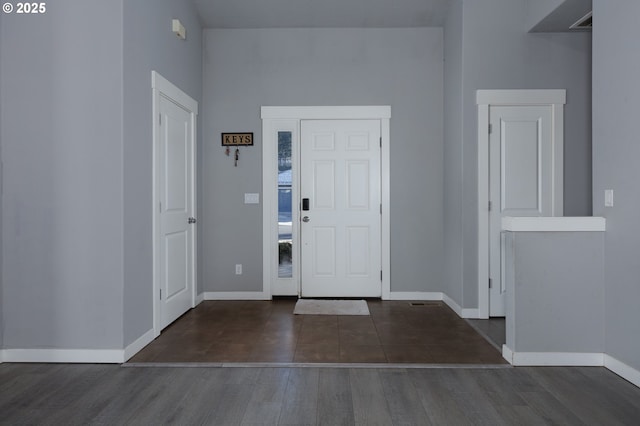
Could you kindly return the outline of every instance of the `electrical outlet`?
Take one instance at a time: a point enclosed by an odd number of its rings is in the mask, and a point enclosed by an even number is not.
[[[241,275],[242,273],[242,264],[236,264],[235,267],[235,271],[236,275]]]

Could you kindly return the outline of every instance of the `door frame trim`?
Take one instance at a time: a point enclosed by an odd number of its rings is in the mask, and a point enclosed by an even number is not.
[[[152,298],[153,304],[153,332],[154,338],[160,335],[161,327],[160,302],[159,298],[161,273],[160,268],[162,264],[159,249],[160,240],[159,193],[160,189],[157,181],[158,177],[158,146],[160,135],[159,128],[160,100],[163,96],[171,100],[189,112],[192,129],[191,136],[191,157],[192,167],[190,179],[192,183],[191,209],[195,214],[197,203],[196,197],[197,193],[197,171],[196,152],[198,103],[176,86],[155,71],[151,71],[152,103],[152,178],[153,185],[152,196],[152,206],[153,284]],[[191,291],[191,304],[192,308],[196,306],[197,278],[197,233],[194,225],[191,229],[192,237],[192,253],[193,283]]]
[[[478,261],[477,270],[478,300],[478,318],[484,319],[489,318],[489,212],[488,208],[489,200],[489,131],[490,117],[489,112],[491,106],[552,106],[552,142],[554,153],[553,178],[553,202],[552,211],[554,216],[563,216],[563,157],[564,135],[564,106],[566,102],[566,89],[534,89],[532,90],[477,90],[476,95],[476,102],[478,109],[478,171],[477,180],[478,202],[477,206],[478,242]]]
[[[272,298],[272,288],[274,281],[277,277],[277,223],[273,219],[273,209],[277,207],[277,185],[272,184],[277,181],[277,142],[270,134],[278,120],[289,120],[297,122],[297,135],[300,135],[300,120],[357,120],[364,119],[379,120],[381,124],[382,147],[381,154],[381,200],[382,204],[381,227],[382,300],[390,300],[390,155],[390,128],[391,106],[262,106],[261,111],[263,138],[263,189],[263,294],[268,298]],[[300,290],[298,282],[298,294]]]

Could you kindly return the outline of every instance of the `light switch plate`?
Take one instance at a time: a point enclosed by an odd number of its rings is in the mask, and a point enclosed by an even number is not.
[[[244,203],[247,204],[259,204],[259,193],[245,193],[244,196]]]
[[[614,203],[613,199],[614,191],[611,189],[607,189],[609,190],[605,190],[605,201],[604,203],[605,207],[613,207]]]

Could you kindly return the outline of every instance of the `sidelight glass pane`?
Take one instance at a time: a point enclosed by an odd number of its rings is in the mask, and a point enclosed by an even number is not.
[[[292,159],[291,153],[292,147],[292,133],[289,131],[278,132],[278,221],[279,267],[279,278],[292,278],[292,167],[291,169]]]

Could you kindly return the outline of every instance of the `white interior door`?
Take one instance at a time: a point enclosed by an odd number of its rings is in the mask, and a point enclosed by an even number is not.
[[[195,227],[194,208],[194,142],[192,113],[165,96],[161,94],[159,101],[159,133],[156,162],[157,184],[157,195],[159,199],[159,255],[157,259],[159,263],[160,295],[160,314],[161,330],[192,307],[195,281],[194,241]]]
[[[504,239],[501,230],[501,220],[503,216],[553,216],[554,160],[552,106],[502,106],[490,108],[490,121],[491,125],[489,162],[490,196],[491,210],[489,216],[490,224],[489,229],[490,250],[489,271],[491,283],[489,299],[489,316],[505,316],[504,254]]]
[[[381,169],[381,152],[380,145],[381,125],[379,120],[301,120],[300,197],[308,200],[308,211],[303,201],[301,229],[301,297],[380,297],[382,292],[381,277]]]

